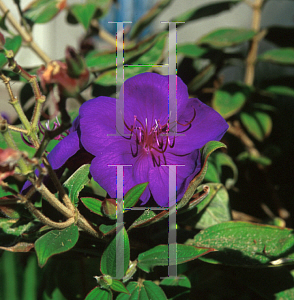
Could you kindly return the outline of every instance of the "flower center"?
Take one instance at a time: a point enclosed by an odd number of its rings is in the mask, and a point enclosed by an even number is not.
[[[130,131],[131,135],[129,139],[133,139],[135,146],[133,142],[130,146],[131,152],[133,157],[137,157],[139,152],[139,146],[144,150],[146,154],[151,155],[154,166],[160,166],[161,156],[166,165],[166,159],[164,155],[169,146],[171,148],[175,147],[175,142],[176,134],[185,132],[190,129],[192,121],[195,119],[196,113],[194,108],[194,115],[192,119],[184,125],[178,122],[176,123],[183,126],[188,126],[188,128],[182,132],[178,132],[174,135],[171,135],[170,125],[169,120],[165,124],[161,124],[159,119],[154,119],[152,126],[148,128],[148,120],[146,117],[145,122],[140,121],[134,114],[134,119],[133,123],[130,127],[124,122],[126,128]]]

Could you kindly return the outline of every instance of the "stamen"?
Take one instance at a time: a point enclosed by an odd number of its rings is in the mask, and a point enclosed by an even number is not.
[[[195,108],[193,108],[194,112],[193,118],[187,123],[186,124],[182,124],[177,121],[177,124],[184,126],[187,126],[191,124],[195,118],[196,116],[196,112]]]

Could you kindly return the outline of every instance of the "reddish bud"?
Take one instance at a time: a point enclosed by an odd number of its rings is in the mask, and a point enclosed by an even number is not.
[[[116,200],[114,199],[105,199],[102,204],[102,208],[105,215],[111,219],[113,220],[116,219]]]
[[[5,149],[0,149],[0,181],[14,174],[14,168],[17,162],[21,157],[21,153],[19,151],[9,148]]]

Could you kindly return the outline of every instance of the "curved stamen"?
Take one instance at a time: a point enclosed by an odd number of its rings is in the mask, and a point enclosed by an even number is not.
[[[133,152],[132,145],[130,145],[131,149],[132,156],[135,157],[138,155],[138,145],[136,142],[136,152],[135,153]]]
[[[193,108],[194,112],[193,118],[187,123],[185,124],[179,123],[177,120],[177,124],[184,126],[187,126],[191,124],[195,118],[196,116],[196,112],[195,108]]]

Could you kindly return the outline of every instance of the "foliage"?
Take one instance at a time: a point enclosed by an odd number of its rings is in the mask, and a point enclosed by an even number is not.
[[[63,159],[60,164],[45,158],[58,142],[73,131],[79,132],[75,119],[80,112],[67,110],[66,102],[70,95],[81,103],[99,96],[114,97],[117,83],[122,84],[116,73],[122,66],[117,64],[116,60],[120,45],[116,45],[115,36],[108,35],[101,25],[102,19],[117,3],[111,0],[86,0],[81,4],[55,0],[36,0],[23,11],[20,0],[14,0],[22,20],[21,28],[11,29],[11,18],[0,0],[2,15],[0,22],[0,76],[8,91],[10,100],[19,117],[7,125],[4,111],[0,121],[0,299],[105,299],[109,300],[150,299],[201,299],[294,299],[294,241],[292,216],[294,212],[293,198],[294,94],[293,68],[294,58],[293,28],[271,24],[261,28],[261,20],[265,15],[268,3],[276,0],[219,1],[190,9],[172,19],[181,28],[224,12],[234,14],[232,8],[248,4],[254,16],[251,28],[218,27],[195,41],[192,33],[188,42],[177,45],[177,74],[187,86],[190,97],[196,97],[216,110],[231,126],[221,141],[209,141],[201,150],[201,170],[191,181],[182,199],[174,207],[154,210],[155,202],[151,199],[142,210],[140,197],[148,187],[149,182],[137,184],[124,194],[124,200],[111,198],[91,176],[90,168],[93,157],[82,148],[72,154],[73,160]],[[169,0],[161,0],[125,31],[124,50],[124,80],[144,72],[162,72],[161,68],[153,68],[157,64],[164,65],[168,58],[169,33],[167,27],[161,31],[146,36],[143,31],[174,2]],[[57,17],[60,11],[67,11],[67,23],[84,29],[80,50],[67,47],[64,60],[52,62],[37,45],[39,40],[31,40],[35,24],[45,24]],[[47,67],[26,68],[18,65],[15,54],[27,46],[45,62]],[[223,75],[225,70],[232,66],[243,66],[230,83]],[[44,102],[57,96],[59,103],[53,103],[55,108],[54,116]],[[107,50],[94,43],[97,34],[109,44]],[[177,232],[177,244],[169,244],[169,236],[173,229]],[[17,98],[11,80],[23,86]],[[172,214],[177,220],[176,228],[168,228]],[[30,97],[35,97],[34,109],[27,103]],[[86,100],[82,93],[85,88],[89,92]],[[174,260],[170,254],[175,248],[177,254]],[[277,74],[268,74],[273,65]],[[86,49],[81,46],[90,42],[92,46]],[[276,1],[276,7],[282,6],[282,1]],[[167,276],[175,271],[178,276]]]

